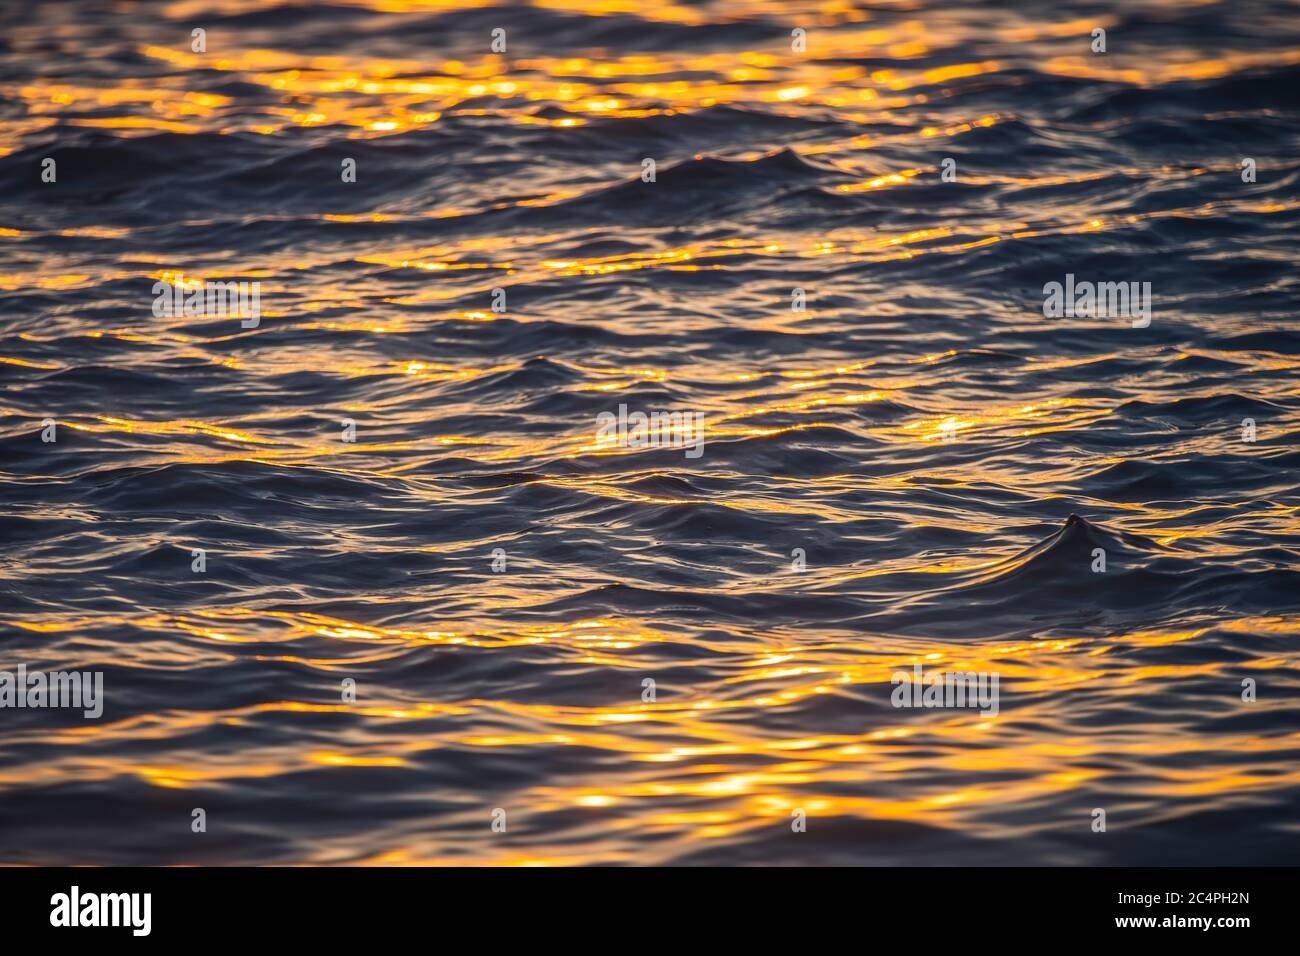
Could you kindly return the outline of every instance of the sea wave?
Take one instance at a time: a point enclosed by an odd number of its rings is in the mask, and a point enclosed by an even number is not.
[[[13,11],[0,42],[0,384],[0,669],[102,672],[104,716],[57,708],[0,708],[0,813],[5,863],[1090,864],[1295,863],[1300,787],[1294,761],[1300,625],[1296,283],[1300,20],[1286,3],[1227,4],[825,5],[747,0],[612,12],[600,4],[302,4],[241,0],[121,5],[77,1]],[[894,676],[914,669],[1000,675],[1000,713],[893,706]],[[1151,283],[1153,315],[1044,318],[1044,285],[1078,280]],[[155,282],[259,282],[261,320],[251,328],[229,315],[154,315]],[[672,433],[640,445],[601,437],[601,414],[698,414],[698,458]],[[1090,52],[1092,27],[1107,29],[1108,52]],[[489,51],[494,28],[507,29],[508,52]]]

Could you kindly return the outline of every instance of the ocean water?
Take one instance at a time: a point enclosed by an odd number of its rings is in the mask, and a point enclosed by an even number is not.
[[[25,864],[1272,864],[1300,862],[1300,342],[1295,261],[1300,244],[1300,8],[1290,3],[685,2],[654,5],[607,0],[89,3],[5,5],[0,34],[0,670],[101,673],[103,715],[66,708],[0,708],[0,862]],[[895,674],[996,674],[998,708],[895,707]],[[258,282],[261,316],[154,314],[155,283]],[[1149,282],[1150,313],[1044,316],[1045,284]],[[620,409],[691,415],[655,448],[597,433]]]

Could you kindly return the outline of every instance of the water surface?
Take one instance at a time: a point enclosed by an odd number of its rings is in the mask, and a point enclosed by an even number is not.
[[[76,3],[6,8],[0,53],[0,669],[102,670],[107,702],[98,722],[66,710],[0,710],[0,861],[12,863],[1230,864],[1300,861],[1300,618],[1296,284],[1300,119],[1300,14],[1294,4],[821,2],[260,2]],[[893,708],[891,675],[919,663],[929,670],[998,673],[1000,711]],[[1153,318],[1043,318],[1043,285],[1065,278],[1152,283]],[[619,408],[703,413],[703,455],[597,443],[596,417]],[[224,316],[154,317],[152,285],[181,278],[261,282],[260,326]],[[506,29],[507,53],[488,52],[494,28]]]

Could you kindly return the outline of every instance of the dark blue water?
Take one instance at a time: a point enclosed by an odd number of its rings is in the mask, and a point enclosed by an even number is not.
[[[105,699],[99,720],[69,708],[0,708],[0,863],[399,863],[1238,864],[1300,861],[1300,393],[1296,263],[1300,237],[1300,9],[1290,3],[909,3],[455,4],[355,3],[182,2],[7,5],[0,22],[0,670],[101,672]],[[999,710],[894,707],[891,676],[914,667],[999,676]],[[154,315],[155,283],[258,282],[257,325],[230,314]],[[1044,317],[1045,285],[1075,281],[1150,283],[1150,312]],[[619,407],[701,416],[644,448],[597,435]]]

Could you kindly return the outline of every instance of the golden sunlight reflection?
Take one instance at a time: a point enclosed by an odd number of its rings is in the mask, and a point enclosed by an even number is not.
[[[724,838],[790,815],[791,807],[814,808],[818,814],[960,826],[966,816],[1031,799],[1062,799],[1098,772],[1095,761],[1142,763],[1153,750],[1168,756],[1234,749],[1240,756],[1240,771],[1227,777],[1216,767],[1195,768],[1194,763],[1157,771],[1141,792],[1153,799],[1225,793],[1244,795],[1276,784],[1276,774],[1252,771],[1250,753],[1278,745],[1232,733],[1180,735],[1159,729],[1112,738],[1085,732],[1040,738],[1032,728],[1055,694],[1103,684],[1137,703],[1150,684],[1226,674],[1228,661],[1116,671],[1109,658],[1125,645],[1170,640],[1172,635],[1137,633],[1096,640],[1031,641],[986,645],[955,644],[919,655],[902,642],[878,638],[867,651],[857,636],[827,634],[818,643],[767,635],[748,645],[716,645],[732,657],[735,676],[714,688],[686,688],[653,706],[560,706],[469,698],[433,704],[374,701],[362,712],[396,724],[453,713],[488,727],[504,714],[515,727],[547,727],[541,732],[460,731],[419,740],[400,735],[338,742],[328,750],[304,750],[296,760],[255,748],[195,767],[82,762],[71,748],[36,771],[49,780],[74,770],[91,779],[130,774],[153,786],[172,789],[319,768],[401,768],[439,748],[506,751],[533,748],[591,748],[623,756],[626,769],[614,776],[538,787],[526,795],[533,812],[615,809],[667,798],[697,800],[696,809],[656,810],[638,824],[683,834],[706,826],[705,838]],[[163,627],[217,647],[229,640],[298,644],[310,638],[321,648],[373,642],[395,655],[413,643],[459,643],[498,648],[541,642],[555,645],[580,662],[598,645],[609,663],[635,671],[639,647],[681,637],[610,618],[483,633],[421,632],[362,625],[307,612],[272,614],[280,630],[266,631],[267,612],[230,608],[172,619],[125,619],[144,632]],[[967,671],[999,671],[1030,704],[995,721],[887,710],[865,719],[859,732],[794,738],[763,730],[762,711],[789,708],[810,695],[838,695],[888,685],[889,675],[917,664]],[[97,731],[127,741],[187,727],[254,720],[276,708],[301,709],[305,705],[289,702],[232,710],[150,716],[113,722]],[[977,774],[982,782],[914,787],[910,792],[848,797],[837,791],[842,782],[907,774],[927,766]],[[1242,629],[1300,634],[1300,618],[1236,621]],[[114,622],[99,618],[62,622],[66,629],[109,627]],[[438,862],[413,849],[411,861]],[[166,654],[161,642],[145,653]],[[1298,731],[1286,735],[1292,746],[1300,741]],[[1300,783],[1299,769],[1286,778]]]
[[[1258,236],[1282,235],[1300,210],[1281,163],[1269,171],[1283,188],[1245,189],[1233,151],[1140,156],[1128,138],[1156,117],[1110,115],[1169,85],[1191,111],[1202,81],[1259,84],[1258,71],[1300,64],[1300,52],[1142,42],[1090,57],[1088,31],[1129,23],[1124,15],[946,8],[916,2],[528,0],[525,21],[559,31],[580,20],[601,47],[519,37],[503,55],[435,34],[448,15],[501,6],[493,0],[330,0],[348,42],[312,43],[278,27],[279,0],[167,0],[150,27],[105,35],[96,71],[41,70],[0,80],[0,159],[45,140],[135,147],[106,174],[127,181],[140,165],[162,182],[120,216],[116,180],[72,203],[0,210],[0,295],[21,314],[0,351],[14,461],[12,539],[25,548],[38,489],[45,519],[94,543],[96,585],[57,605],[67,569],[38,531],[16,570],[38,584],[5,618],[20,646],[68,653],[125,685],[145,674],[179,696],[173,708],[126,703],[99,723],[6,730],[11,747],[55,743],[41,761],[0,767],[2,787],[116,784],[169,800],[291,776],[304,792],[402,782],[401,799],[447,806],[381,845],[307,849],[311,861],[383,865],[671,862],[787,824],[791,812],[1006,837],[1010,808],[1080,807],[1102,782],[1124,779],[1129,806],[1241,807],[1300,780],[1286,695],[1262,693],[1245,721],[1233,695],[1242,675],[1296,667],[1300,623],[1253,577],[1246,611],[1112,624],[1088,574],[1069,579],[1071,613],[1035,618],[1018,637],[964,638],[1014,601],[988,583],[1022,584],[1026,536],[1042,542],[1074,511],[1113,535],[1143,535],[1163,559],[1134,589],[1168,587],[1164,564],[1204,557],[1289,574],[1300,515],[1287,475],[1300,359],[1260,330],[1288,279],[1239,297],[1168,293],[1168,324],[1199,333],[1174,341],[1084,322],[1047,341],[1033,268],[1097,248],[1125,261],[1165,241],[1183,244],[1212,277],[1228,270],[1211,240],[1225,223]],[[591,839],[454,842],[483,821],[473,773],[544,765],[511,796],[534,818],[572,817]],[[1015,701],[998,715],[891,707],[892,676],[914,667],[999,675]],[[207,316],[151,315],[144,289],[259,281],[260,327]],[[1025,107],[1024,84],[1093,90],[1106,94],[1056,126]],[[655,420],[639,446],[599,425],[618,406],[692,415]],[[179,25],[204,16],[230,25],[209,52],[194,52]],[[1240,459],[1237,425],[1247,413],[1271,430],[1257,458]],[[343,156],[402,173],[336,188]],[[46,395],[58,395],[59,456],[40,448]],[[1176,439],[1179,455],[1153,464],[1124,442]],[[963,157],[959,199],[938,198],[944,158]],[[100,154],[56,143],[67,183]],[[1209,684],[1223,699],[1199,713],[1168,701]],[[1115,136],[1105,164],[1078,162],[1079,141]],[[44,56],[43,37],[23,25],[3,42]],[[209,578],[180,574],[207,536]],[[811,39],[793,55],[787,23],[797,12]],[[717,39],[778,23],[774,41]],[[1287,254],[1268,249],[1248,264],[1267,275]],[[1155,5],[1143,27],[1154,33],[1178,5]],[[510,553],[510,573],[483,570],[496,548]],[[893,599],[922,623],[890,627]],[[218,141],[245,159],[208,167]],[[142,599],[117,594],[135,576],[151,582]],[[364,691],[341,704],[339,682],[355,676]],[[1213,644],[1250,638],[1255,657]],[[331,189],[316,188],[306,172],[328,167]],[[657,155],[656,192],[639,163]],[[1237,468],[1249,492],[1220,488]],[[162,196],[166,222],[144,215]]]

